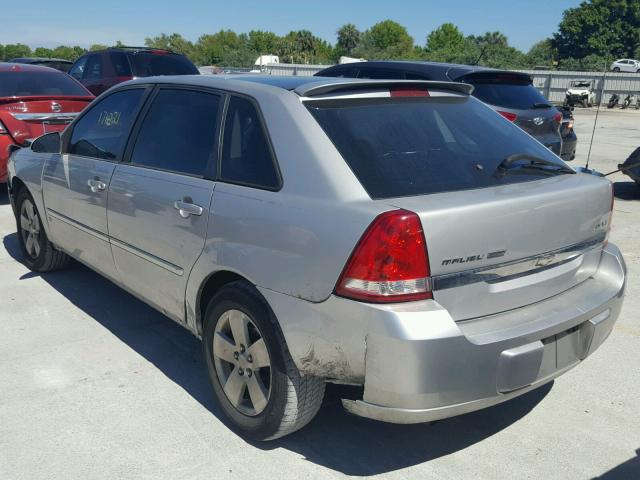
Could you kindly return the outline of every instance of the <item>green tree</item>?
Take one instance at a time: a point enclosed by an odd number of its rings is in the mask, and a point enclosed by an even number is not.
[[[65,46],[58,46],[51,51],[51,56],[54,58],[59,58],[74,61],[87,51],[77,46],[73,47]]]
[[[346,55],[350,55],[355,48],[359,45],[362,35],[361,33],[354,24],[349,23],[344,25],[337,30],[337,49],[339,49],[340,53]]]
[[[494,68],[511,69],[523,68],[527,66],[527,58],[525,54],[519,50],[509,45],[507,37],[500,32],[488,32],[479,36],[470,36],[466,38],[469,43],[467,48],[469,52],[473,52],[474,59],[469,59],[468,63],[473,63]]]
[[[461,31],[453,23],[444,23],[428,35],[427,40],[426,47],[428,51],[433,51],[449,49],[456,51],[462,50],[464,48],[465,38]]]
[[[5,49],[4,45],[0,44],[0,61],[5,60]]]
[[[570,57],[559,60],[559,69],[573,71],[586,71],[603,72],[603,70],[608,69],[611,62],[610,58],[605,57],[595,54],[591,54],[579,59]]]
[[[451,62],[462,62],[466,59],[465,54],[468,44],[462,32],[453,23],[445,23],[430,33],[427,38],[425,57],[430,60],[434,61]]]
[[[413,39],[408,33],[405,27],[392,20],[385,20],[374,25],[363,33],[359,46],[354,51],[354,55],[370,59],[390,59],[415,58],[415,53],[413,46]]]
[[[171,50],[184,55],[191,56],[194,54],[194,47],[193,43],[187,40],[177,33],[173,33],[169,35],[162,33],[158,36],[145,38],[145,45],[152,48],[164,49]]]
[[[248,46],[252,51],[256,52],[256,56],[263,55],[274,54],[278,47],[278,36],[274,33],[269,31],[253,30],[248,33]]]
[[[14,58],[27,57],[31,56],[32,53],[30,47],[26,45],[18,43],[19,44],[8,44],[4,46],[4,60],[10,60]]]
[[[250,50],[248,46],[248,36],[244,34],[239,35],[230,30],[221,30],[214,34],[206,34],[201,36],[196,43],[195,47],[194,60],[197,64],[204,65],[233,66],[247,66],[252,65],[256,57],[255,53]]]
[[[41,47],[37,47],[33,52],[34,57],[51,58],[54,56],[52,50],[48,48]]]
[[[555,62],[557,62],[558,54],[557,50],[554,45],[552,39],[548,38],[535,43],[526,54],[528,66],[532,67],[539,66],[547,67],[550,69],[555,67]]]
[[[330,62],[334,56],[333,48],[325,41],[315,36],[309,30],[301,30],[299,31],[291,31],[285,36],[279,39],[276,49],[277,54],[283,63],[325,63]]]
[[[93,44],[89,47],[89,51],[94,51],[103,50],[109,47],[106,46],[108,45],[98,44]]]
[[[635,54],[640,44],[640,0],[591,0],[582,2],[578,7],[567,9],[564,13],[558,31],[554,36],[554,43],[561,58],[583,58],[589,55],[595,55],[615,57],[629,57]]]

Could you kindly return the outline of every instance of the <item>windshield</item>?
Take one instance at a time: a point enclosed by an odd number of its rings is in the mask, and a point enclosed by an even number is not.
[[[81,84],[65,74],[52,70],[44,72],[24,71],[6,71],[0,72],[0,97],[47,96],[92,96]]]
[[[184,56],[166,53],[139,52],[131,55],[131,58],[135,77],[143,77],[165,75],[182,75],[199,74],[199,72],[190,60]]]
[[[548,178],[549,173],[541,169],[523,169],[512,175],[495,174],[499,165],[512,154],[531,155],[543,159],[553,165],[566,166],[559,158],[519,128],[474,98],[456,95],[438,96],[433,91],[431,97],[423,98],[317,100],[306,102],[306,106],[336,147],[371,197],[375,199],[428,194],[488,187]]]

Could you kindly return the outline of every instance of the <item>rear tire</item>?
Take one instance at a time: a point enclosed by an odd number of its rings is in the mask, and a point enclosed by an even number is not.
[[[291,357],[275,316],[266,302],[252,286],[244,282],[233,282],[223,287],[210,301],[205,313],[203,339],[203,351],[216,402],[220,407],[232,429],[243,435],[256,440],[272,440],[289,434],[303,427],[311,421],[319,410],[324,396],[325,384],[324,379],[300,374]]]
[[[38,272],[47,272],[61,269],[68,264],[69,258],[65,253],[59,250],[49,241],[33,198],[24,187],[18,193],[16,199],[16,213],[17,231],[20,247],[24,258],[24,262],[29,269]]]

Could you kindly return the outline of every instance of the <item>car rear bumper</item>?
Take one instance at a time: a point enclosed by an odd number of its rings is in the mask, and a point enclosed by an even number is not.
[[[343,404],[348,411],[361,416],[394,423],[413,423],[431,421],[465,413],[503,402],[544,384],[575,366],[595,351],[609,335],[619,314],[624,293],[626,270],[620,251],[610,243],[604,250],[599,270],[592,278],[561,294],[541,302],[504,313],[456,323],[436,301],[429,301],[390,305],[371,305],[334,297],[318,305],[298,300],[284,300],[272,292],[263,291],[280,322],[294,361],[303,373],[364,385],[362,400],[344,400]],[[313,305],[309,310],[294,305],[295,301]]]

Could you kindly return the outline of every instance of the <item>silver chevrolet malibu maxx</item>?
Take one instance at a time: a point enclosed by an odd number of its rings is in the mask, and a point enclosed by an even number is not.
[[[320,408],[326,381],[362,386],[361,395],[342,401],[352,414],[394,423],[428,422],[498,404],[544,384],[578,364],[601,345],[611,331],[621,307],[625,283],[625,265],[619,250],[607,240],[611,222],[612,184],[603,178],[575,172],[538,142],[470,95],[471,86],[457,83],[256,76],[178,77],[137,79],[111,89],[93,102],[62,134],[47,134],[11,156],[9,187],[25,264],[38,273],[60,268],[74,257],[202,337],[205,360],[216,399],[233,428],[263,441],[286,435],[306,425]]]

